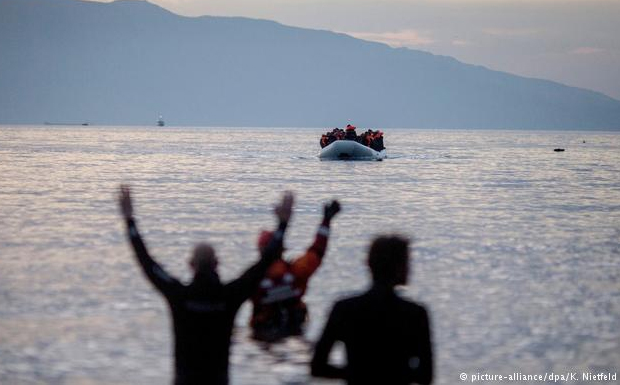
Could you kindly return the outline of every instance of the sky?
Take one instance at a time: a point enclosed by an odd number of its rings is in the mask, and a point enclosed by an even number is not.
[[[272,20],[291,26],[336,31],[367,40],[382,42],[394,47],[405,47],[453,57],[463,62],[524,76],[553,80],[568,85],[595,90],[620,100],[620,0],[148,0],[177,14],[188,16],[240,16]]]

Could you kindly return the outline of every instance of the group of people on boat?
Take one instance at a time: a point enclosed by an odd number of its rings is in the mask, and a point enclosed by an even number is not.
[[[250,323],[254,338],[267,344],[301,332],[309,314],[303,298],[310,279],[321,265],[326,253],[332,219],[340,212],[340,203],[335,200],[323,206],[323,216],[311,245],[299,256],[290,260],[283,258],[285,233],[292,214],[294,196],[288,191],[274,210],[278,225],[271,231],[261,231],[257,244],[260,258],[236,279],[226,283],[221,282],[217,270],[219,259],[212,244],[198,243],[188,261],[194,276],[188,285],[171,275],[150,256],[137,228],[129,186],[121,186],[119,200],[121,212],[126,224],[128,238],[134,250],[136,259],[148,279],[166,300],[170,309],[174,333],[175,385],[213,384],[227,385],[231,339],[237,311],[246,300],[251,300],[253,307]],[[345,379],[350,384],[430,384],[433,376],[432,354],[428,316],[424,307],[400,297],[394,290],[395,285],[406,285],[409,268],[409,240],[398,236],[388,235],[375,238],[369,248],[367,262],[373,282],[368,292],[336,302],[316,346],[310,366],[313,376]],[[343,342],[347,351],[347,366],[334,366],[329,361],[329,355],[337,341]]]
[[[376,151],[381,151],[385,149],[383,141],[383,132],[379,130],[374,131],[370,129],[357,136],[356,127],[348,123],[344,130],[337,127],[332,130],[327,132],[321,136],[320,143],[321,148],[323,148],[338,140],[353,140]]]

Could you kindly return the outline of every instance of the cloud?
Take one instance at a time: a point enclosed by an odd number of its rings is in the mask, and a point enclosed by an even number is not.
[[[430,37],[430,33],[426,31],[423,32],[411,29],[402,30],[393,32],[382,32],[378,33],[366,32],[344,32],[352,36],[360,39],[374,41],[384,43],[394,47],[416,47],[428,45],[435,43],[434,39]]]
[[[592,47],[579,47],[570,51],[569,50],[569,54],[574,55],[588,55],[597,54],[603,52],[604,52],[604,50],[600,48]]]

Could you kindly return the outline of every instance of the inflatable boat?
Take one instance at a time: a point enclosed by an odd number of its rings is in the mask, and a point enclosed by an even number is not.
[[[337,140],[323,148],[321,150],[318,157],[323,160],[382,160],[386,158],[386,150],[376,151],[353,140]]]

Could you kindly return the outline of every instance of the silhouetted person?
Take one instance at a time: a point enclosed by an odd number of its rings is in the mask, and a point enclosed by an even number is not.
[[[409,249],[407,240],[396,236],[387,236],[375,239],[369,250],[368,262],[373,278],[373,287],[364,294],[337,302],[332,310],[322,335],[316,345],[311,367],[313,376],[347,379],[348,384],[388,384],[392,385],[416,383],[427,384],[432,382],[433,369],[429,322],[426,310],[416,303],[400,298],[394,291],[394,286],[407,284],[409,261]],[[336,340],[344,342],[348,364],[344,367],[336,367],[328,363],[329,354]]]
[[[262,252],[260,260],[237,279],[225,285],[221,283],[217,271],[218,260],[214,250],[208,243],[197,244],[189,263],[194,273],[193,281],[189,285],[185,285],[164,271],[161,266],[151,258],[139,234],[134,219],[129,187],[121,186],[120,199],[121,212],[127,223],[128,234],[138,261],[147,277],[161,294],[166,298],[171,310],[174,331],[175,371],[175,384],[228,384],[228,364],[231,336],[235,316],[241,304],[253,294],[268,268],[278,255],[277,251],[281,249],[283,236],[291,213],[293,197],[290,193],[285,194],[281,203],[274,209],[279,220],[279,225],[270,242]]]
[[[277,253],[278,257],[269,268],[256,293],[252,298],[253,308],[251,323],[253,330],[254,338],[265,341],[274,341],[290,335],[298,335],[302,333],[302,327],[307,317],[307,308],[302,299],[306,291],[308,282],[311,277],[321,264],[326,251],[331,220],[341,210],[338,201],[333,201],[329,204],[324,206],[324,214],[323,219],[318,229],[313,243],[304,254],[292,260],[288,261],[282,258],[283,247]],[[260,235],[258,241],[259,250],[263,251],[273,236],[273,232],[263,231]]]

